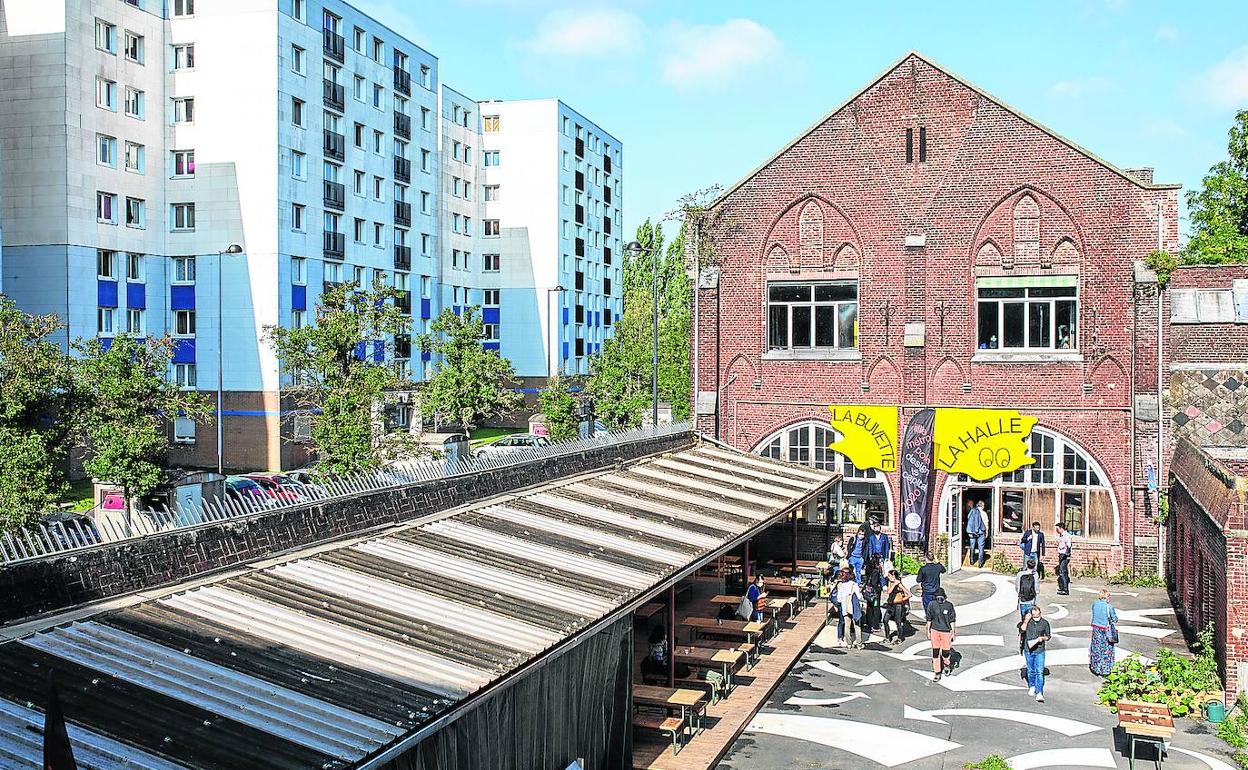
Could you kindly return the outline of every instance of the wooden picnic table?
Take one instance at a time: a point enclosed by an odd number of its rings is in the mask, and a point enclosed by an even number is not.
[[[699,617],[688,617],[680,624],[690,630],[691,637],[695,640],[701,634],[739,639],[757,645],[766,629],[766,625],[762,623]]]
[[[800,559],[796,561],[797,567],[797,572],[801,574],[820,575],[829,568],[829,563],[825,561],[807,560]],[[793,563],[790,559],[786,561],[773,561],[769,563],[769,566],[776,570],[787,574],[793,572]]]
[[[722,692],[726,694],[732,690],[732,673],[744,663],[745,653],[737,650],[728,650],[709,647],[689,646],[682,647],[678,646],[674,649],[674,655],[676,662],[698,668],[721,669],[724,677],[725,684]]]
[[[1153,744],[1155,751],[1155,766],[1159,769],[1165,757],[1167,740],[1173,736],[1175,729],[1173,718],[1168,707],[1162,704],[1135,701],[1119,700],[1116,704],[1120,725],[1123,729],[1128,741],[1129,769],[1134,770],[1136,744],[1141,741]]]
[[[785,598],[768,598],[766,602],[767,609],[771,610],[774,614],[778,614],[780,610],[788,608],[790,619],[796,612],[796,599],[792,597]],[[716,595],[710,599],[712,604],[736,607],[740,602],[742,597],[730,595]]]
[[[705,711],[707,699],[706,693],[698,690],[679,688],[671,688],[652,685],[633,685],[632,696],[634,706],[662,708],[672,711],[679,711],[682,722],[687,722],[691,730],[696,732],[701,726],[701,714]]]
[[[764,586],[768,592],[792,595],[796,597],[799,610],[807,603],[808,595],[812,593],[811,581],[803,578],[798,578],[792,581],[784,578],[764,578]]]

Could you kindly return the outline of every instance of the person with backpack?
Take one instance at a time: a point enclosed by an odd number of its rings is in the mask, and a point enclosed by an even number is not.
[[[956,638],[956,612],[954,606],[947,599],[944,589],[938,587],[925,611],[927,636],[931,645],[934,681],[940,681],[941,677],[952,669],[952,645]]]
[[[1043,580],[1044,576],[1043,558],[1045,547],[1045,537],[1041,529],[1041,524],[1037,521],[1033,521],[1032,527],[1025,532],[1020,540],[1019,546],[1022,551],[1024,562],[1034,560],[1038,577]]]
[[[1056,549],[1058,561],[1055,570],[1057,578],[1057,594],[1062,595],[1069,595],[1070,576],[1069,565],[1073,544],[1073,540],[1064,523],[1060,522],[1056,524],[1057,534],[1057,540]]]
[[[1037,595],[1037,587],[1036,560],[1028,559],[1024,568],[1016,575],[1015,582],[1020,620],[1026,621],[1031,607],[1035,605]]]
[[[920,567],[916,576],[918,584],[921,590],[922,604],[925,612],[934,596],[936,591],[940,589],[940,575],[946,571],[944,565],[937,563],[930,551],[925,554],[927,563]]]
[[[1044,703],[1043,693],[1045,681],[1045,643],[1051,639],[1051,628],[1049,622],[1042,617],[1042,610],[1040,606],[1032,606],[1023,624],[1022,633],[1024,644],[1024,657],[1029,688],[1028,693],[1035,696],[1037,703]]]
[[[1115,661],[1115,646],[1117,642],[1117,627],[1118,615],[1110,600],[1110,592],[1103,587],[1098,593],[1098,599],[1093,602],[1091,608],[1091,638],[1089,652],[1089,667],[1092,673],[1099,677],[1107,677]]]

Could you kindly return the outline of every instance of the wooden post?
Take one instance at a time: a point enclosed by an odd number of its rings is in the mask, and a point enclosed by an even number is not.
[[[747,540],[744,544],[743,560],[742,562],[744,583],[747,590],[752,578],[751,579],[750,566],[750,541]]]
[[[668,598],[668,642],[669,646],[668,655],[669,659],[668,674],[668,687],[675,687],[675,652],[677,639],[676,637],[675,612],[676,590],[675,582],[669,587]]]
[[[833,501],[830,494],[825,495],[825,512],[824,533],[825,547],[824,549],[825,559],[831,550],[832,536],[832,531]]]
[[[798,574],[797,570],[798,554],[797,556],[798,536],[798,512],[795,508],[791,514],[792,523],[791,524],[791,541],[792,575],[795,579]]]

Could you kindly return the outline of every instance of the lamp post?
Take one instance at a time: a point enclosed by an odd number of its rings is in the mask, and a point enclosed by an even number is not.
[[[551,361],[558,361],[557,357],[558,353],[557,349],[560,341],[560,335],[555,331],[556,327],[552,315],[553,301],[552,294],[561,294],[567,290],[561,285],[557,285],[546,290],[547,291],[548,341],[553,337],[553,340],[548,358],[548,368],[547,375],[548,385],[551,378],[554,367]]]
[[[242,247],[237,244],[231,244],[225,250],[218,252],[217,269],[217,370],[216,407],[216,438],[217,470],[219,475],[224,475],[223,470],[223,328],[224,324],[222,295],[223,289],[222,265],[225,255],[238,255],[243,253]]]
[[[649,248],[653,262],[652,293],[653,297],[653,333],[652,378],[652,426],[657,427],[658,421],[658,353],[659,326],[658,305],[659,289],[658,250],[652,242]],[[642,254],[647,249],[637,241],[632,241],[624,248],[633,259]]]

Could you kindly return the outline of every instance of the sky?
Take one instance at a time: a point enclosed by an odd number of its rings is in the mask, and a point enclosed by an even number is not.
[[[643,220],[672,211],[680,195],[715,184],[730,186],[913,49],[1027,115],[1120,167],[1154,166],[1156,180],[1196,188],[1209,167],[1226,156],[1226,135],[1237,109],[1248,109],[1248,1],[1045,0],[1041,2],[909,1],[885,2],[689,0],[439,0],[415,4],[407,0],[354,0],[358,6],[438,56],[443,81],[475,99],[559,98],[621,140],[624,150],[624,213],[626,233]]]

